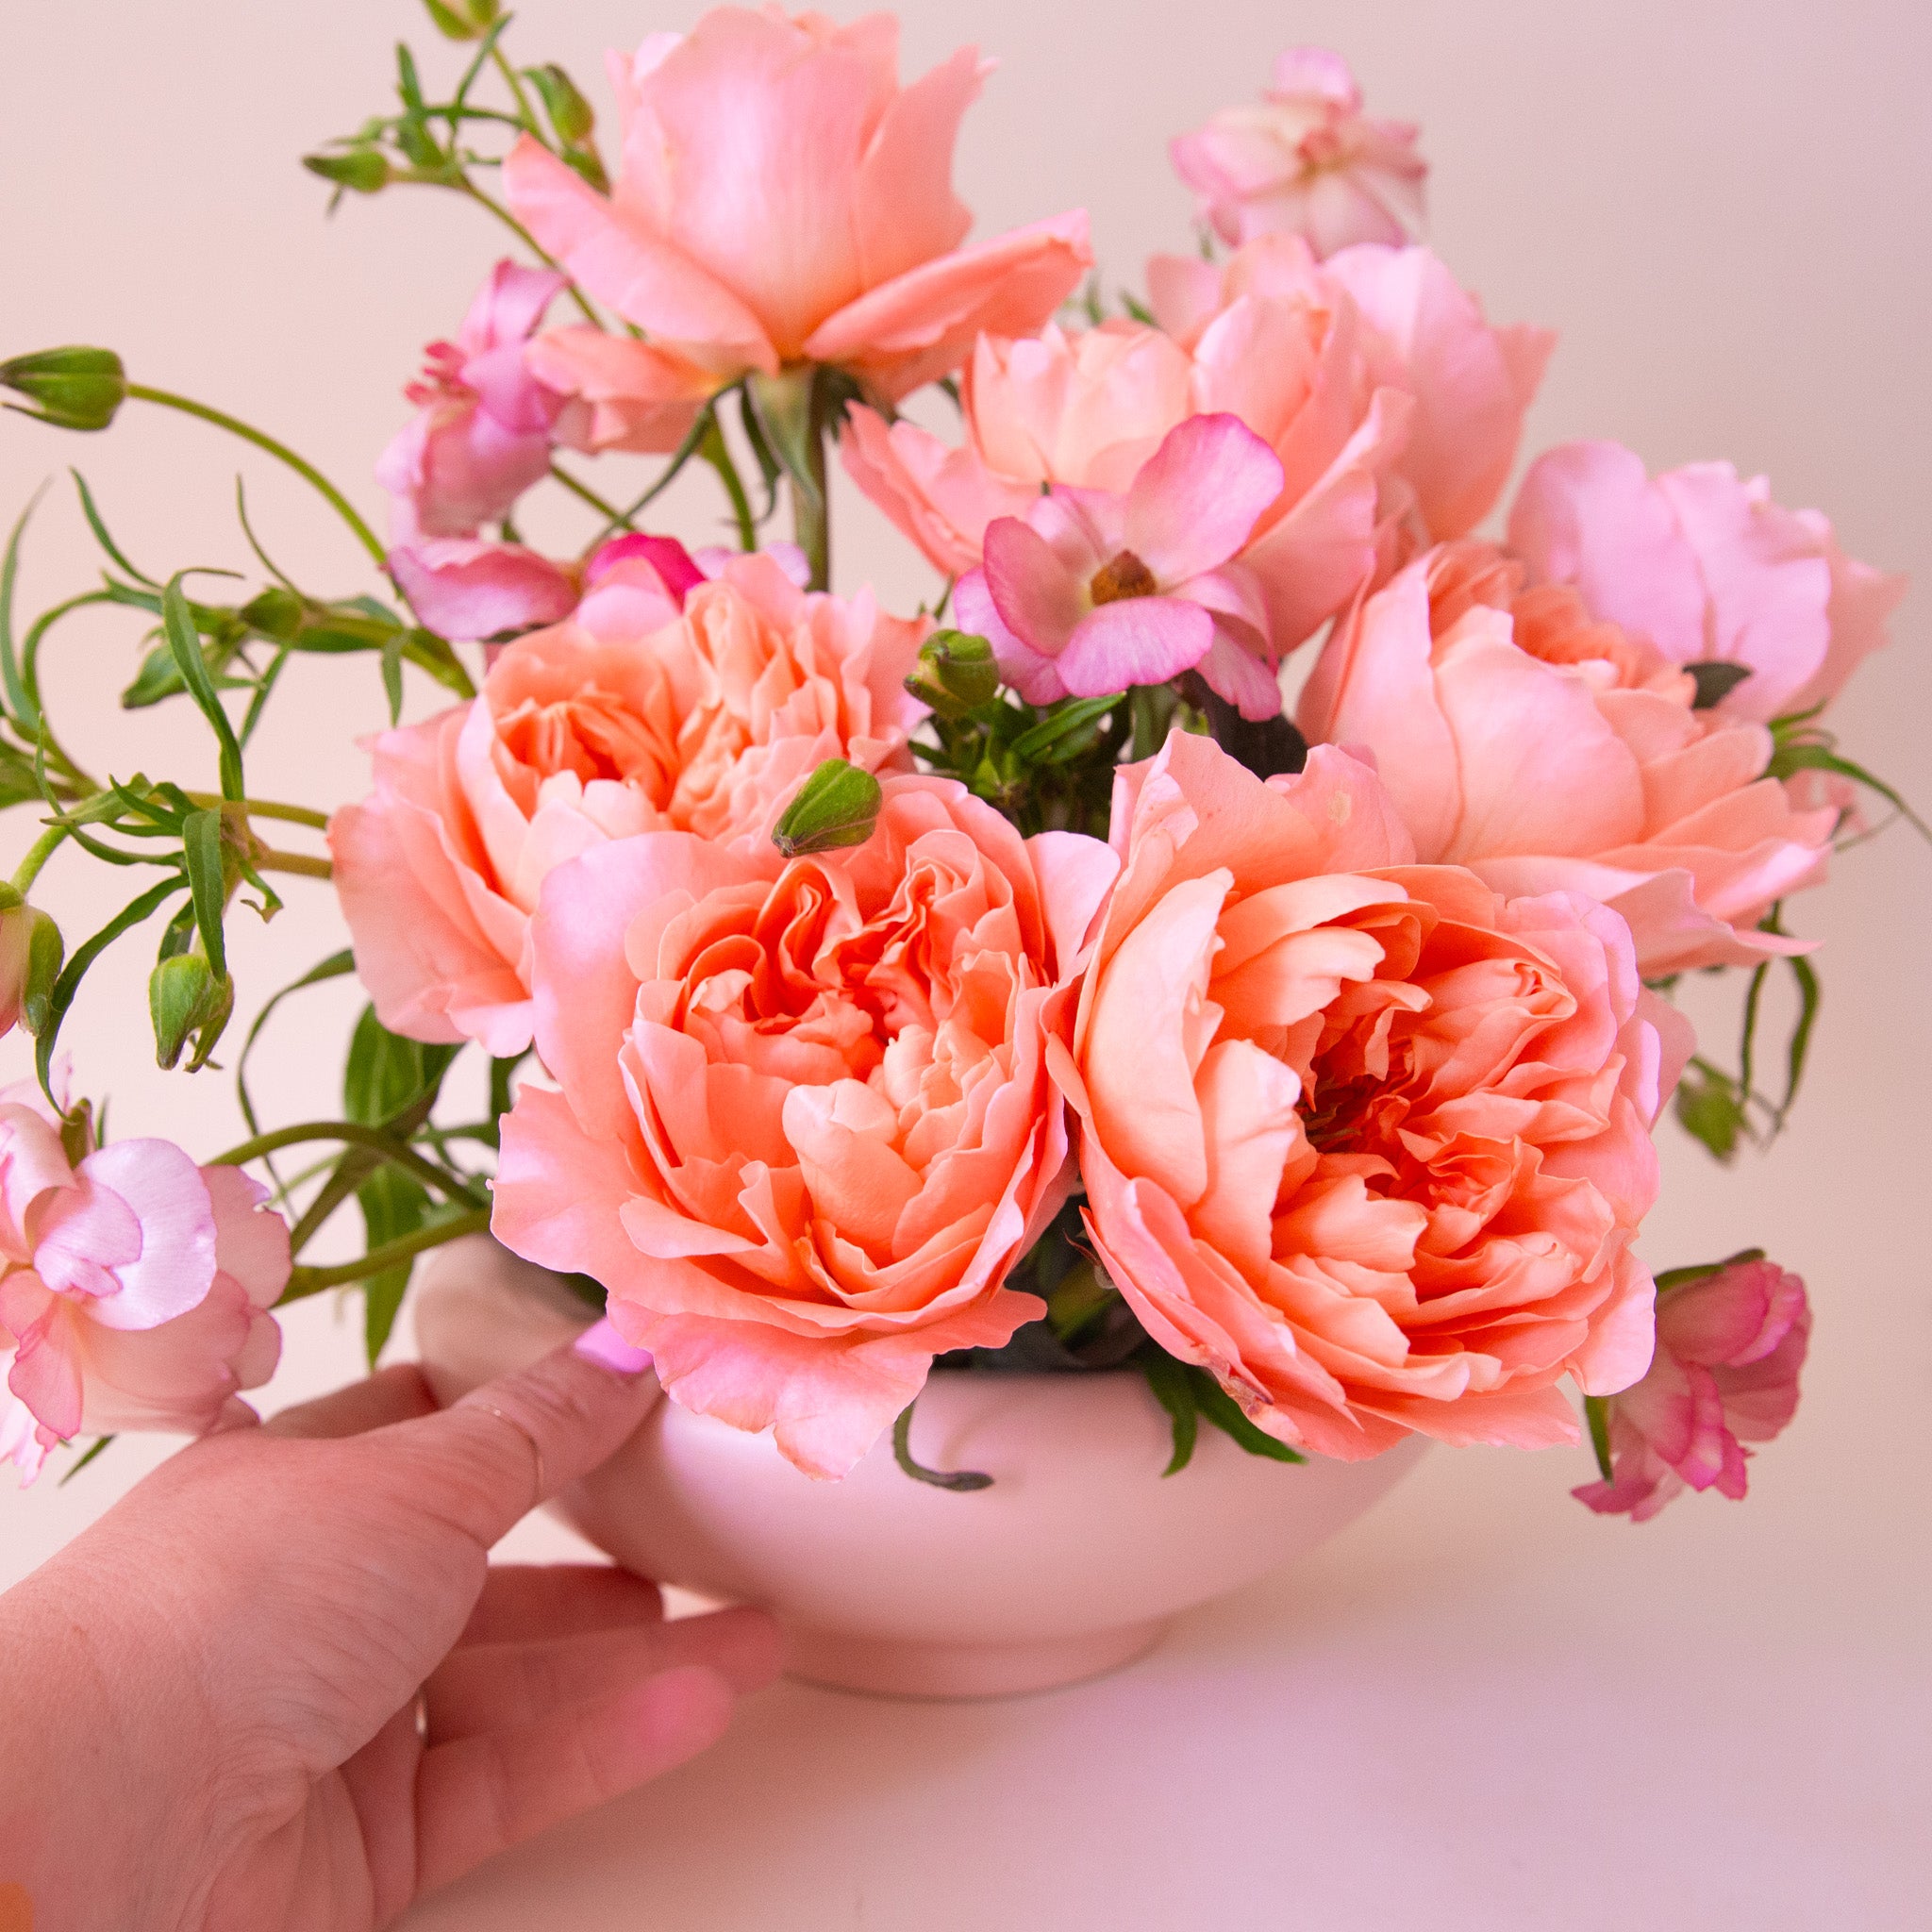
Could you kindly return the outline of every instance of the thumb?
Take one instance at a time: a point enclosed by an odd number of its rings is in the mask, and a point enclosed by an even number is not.
[[[399,1424],[380,1433],[390,1456],[404,1456],[425,1486],[422,1497],[488,1549],[532,1508],[603,1463],[631,1435],[662,1395],[647,1355],[627,1345],[602,1321],[574,1342],[529,1365],[481,1386],[437,1414]]]

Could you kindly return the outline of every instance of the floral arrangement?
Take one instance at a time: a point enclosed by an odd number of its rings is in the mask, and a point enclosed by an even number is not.
[[[324,597],[284,577],[261,544],[258,589],[141,574],[81,483],[104,578],[28,622],[11,608],[23,515],[0,579],[0,798],[40,827],[0,899],[0,1023],[35,1035],[40,1079],[0,1104],[0,1447],[29,1481],[57,1444],[126,1429],[213,1427],[275,1364],[278,1302],[357,1286],[375,1360],[421,1253],[479,1230],[571,1279],[687,1407],[758,1432],[810,1475],[838,1478],[890,1432],[908,1474],[963,1490],[986,1478],[919,1466],[906,1426],[929,1373],[1140,1371],[1171,1416],[1177,1470],[1205,1422],[1277,1460],[1372,1457],[1402,1440],[1595,1447],[1590,1507],[1645,1519],[1686,1486],[1742,1496],[1749,1451],[1790,1420],[1811,1318],[1804,1283],[1757,1252],[1653,1275],[1635,1245],[1660,1182],[1650,1132],[1668,1106],[1720,1160],[1776,1135],[1798,1091],[1820,980],[1785,911],[1890,791],[1835,748],[1827,709],[1884,630],[1903,585],[1843,554],[1827,521],[1715,461],[1654,475],[1624,447],[1582,441],[1543,453],[1499,509],[1552,337],[1494,323],[1424,244],[1417,130],[1371,117],[1339,58],[1290,51],[1260,101],[1224,110],[1172,148],[1201,209],[1197,249],[1153,258],[1141,294],[1106,295],[1077,211],[977,243],[949,181],[955,132],[988,72],[972,48],[902,86],[894,23],[725,8],[611,59],[615,141],[562,68],[512,62],[495,0],[425,0],[461,68],[434,87],[402,48],[395,108],[306,159],[343,198],[425,186],[490,208],[517,242],[406,392],[415,411],[375,468],[391,506],[384,542],[337,487],[260,429],[129,376],[111,351],[68,347],[0,364],[16,406],[67,430],[102,431],[130,403],[184,410],[291,465],[368,549],[370,584]],[[158,928],[149,998],[160,1067],[205,1074],[226,1041],[250,1137],[205,1165],[161,1140],[101,1141],[98,1110],[65,1089],[57,1043],[101,951]],[[220,790],[90,773],[47,712],[37,666],[70,611],[104,602],[140,613],[148,634],[125,706],[193,705],[213,733]],[[328,809],[258,794],[249,741],[293,654],[375,660],[389,709],[367,797]],[[280,1000],[353,970],[371,1002],[346,1047],[341,1118],[265,1128],[246,1091],[246,1057]],[[275,875],[333,882],[351,945],[268,1001],[232,1052],[243,914],[276,910]],[[933,566],[930,608],[904,615],[830,587],[829,457]],[[144,887],[104,929],[70,947],[43,896],[54,858],[125,866]],[[694,463],[717,474],[740,543],[690,548],[648,515],[664,484]],[[1700,1052],[1672,989],[1707,972],[1740,987],[1740,1053]],[[525,492],[550,488],[584,511],[575,553],[545,555],[518,535]],[[1760,993],[1776,972],[1798,994],[1778,1095],[1761,1091]],[[327,1266],[302,1257],[354,1202],[366,1251]],[[444,1097],[461,1055],[489,1062],[481,1115]],[[418,677],[453,702],[403,724]]]

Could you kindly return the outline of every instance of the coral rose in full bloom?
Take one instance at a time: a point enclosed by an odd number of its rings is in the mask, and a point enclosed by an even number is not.
[[[1795,1413],[1812,1319],[1803,1280],[1771,1261],[1742,1259],[1679,1285],[1660,1288],[1657,1307],[1657,1350],[1648,1374],[1607,1404],[1612,1479],[1580,1487],[1573,1493],[1599,1513],[1628,1513],[1634,1522],[1647,1521],[1687,1487],[1716,1490],[1736,1501],[1746,1495],[1748,1442],[1771,1441]]]
[[[881,614],[868,591],[852,600],[803,592],[769,555],[726,561],[718,579],[690,586],[689,563],[623,554],[568,623],[521,637],[502,651],[475,701],[375,740],[375,792],[335,815],[330,831],[337,888],[354,941],[358,970],[386,1027],[431,1042],[476,1039],[497,1057],[520,1052],[531,1042],[526,930],[546,874],[593,844],[667,826],[719,840],[761,835],[775,804],[824,758],[838,756],[873,770],[905,759],[905,742],[923,710],[902,689],[927,625]]]
[[[1201,130],[1174,139],[1170,149],[1176,170],[1200,198],[1201,211],[1224,241],[1240,245],[1264,234],[1290,233],[1304,238],[1320,257],[1357,242],[1399,243],[1423,222],[1425,163],[1416,150],[1415,125],[1364,116],[1360,91],[1343,58],[1324,49],[1298,46],[1277,58],[1271,87],[1260,103],[1222,109]]]
[[[1862,658],[1887,641],[1887,620],[1907,588],[1905,576],[1883,574],[1843,554],[1829,522],[1817,510],[1788,511],[1772,500],[1765,477],[1741,479],[1728,463],[1695,463],[1648,478],[1641,458],[1616,443],[1585,441],[1561,446],[1541,456],[1526,475],[1509,519],[1508,544],[1527,564],[1532,583],[1573,584],[1591,613],[1652,642],[1674,663],[1713,662],[1740,666],[1749,673],[1718,701],[1721,713],[1760,723],[1810,710],[1833,700]]]
[[[23,1482],[34,1479],[52,1446],[79,1433],[146,1429],[204,1432],[233,1407],[238,1391],[265,1382],[279,1357],[280,1329],[269,1311],[291,1274],[289,1231],[260,1185],[231,1166],[200,1168],[175,1145],[159,1140],[131,1140],[87,1151],[76,1166],[70,1162],[57,1121],[39,1097],[14,1088],[0,1104],[0,1456],[11,1458]]]
[[[1571,893],[1507,901],[1461,868],[1418,866],[1393,804],[1366,765],[1319,746],[1299,776],[1258,780],[1209,741],[1176,731],[1158,758],[1120,774],[1111,837],[1124,865],[1094,946],[1071,1057],[1055,1058],[1080,1111],[1089,1229],[1108,1269],[1152,1336],[1173,1355],[1208,1367],[1260,1427],[1283,1441],[1343,1460],[1371,1457],[1415,1431],[1455,1443],[1554,1444],[1577,1435],[1559,1377],[1606,1394],[1638,1380],[1650,1361],[1653,1283],[1629,1245],[1659,1186],[1649,1130],[1674,1073],[1653,1013],[1671,1030],[1670,1058],[1689,1049],[1673,1016],[1640,986],[1627,929],[1613,912]]]
[[[1802,943],[1755,930],[1779,897],[1824,876],[1836,813],[1797,810],[1779,781],[1763,776],[1774,744],[1763,725],[1695,706],[1695,680],[1650,643],[1589,617],[1574,591],[1556,585],[1524,591],[1523,566],[1491,546],[1467,541],[1432,550],[1365,602],[1331,636],[1301,695],[1297,720],[1308,739],[1371,749],[1425,862],[1466,864],[1505,893],[1577,891],[1607,902],[1629,922],[1646,976],[1800,950]]]
[[[888,777],[876,827],[862,846],[783,863],[768,841],[729,848],[685,835],[656,834],[605,845],[550,876],[533,930],[538,1050],[562,1091],[525,1089],[505,1123],[493,1230],[508,1246],[544,1266],[590,1273],[609,1290],[608,1317],[625,1339],[649,1351],[671,1398],[751,1432],[772,1427],[780,1451],[811,1475],[842,1475],[917,1393],[937,1353],[1003,1343],[1043,1305],[1001,1284],[1064,1200],[1071,1179],[1065,1107],[1046,1070],[1047,1042],[1067,1033],[1087,930],[1116,868],[1105,844],[1072,833],[1024,840],[1002,816],[947,779]]]
[[[646,408],[700,382],[715,390],[743,375],[804,361],[842,366],[889,401],[958,366],[981,330],[1018,334],[1047,320],[1091,262],[1085,214],[1069,214],[963,249],[972,216],[951,191],[951,158],[959,122],[986,73],[975,51],[964,48],[908,88],[897,81],[897,22],[882,13],[841,26],[818,14],[717,8],[686,35],[654,34],[629,61],[612,57],[624,128],[622,162],[612,195],[603,197],[533,139],[520,141],[504,166],[505,192],[515,215],[587,291],[645,332],[641,342],[573,328],[546,337],[539,364],[546,379],[592,399],[603,411]]]

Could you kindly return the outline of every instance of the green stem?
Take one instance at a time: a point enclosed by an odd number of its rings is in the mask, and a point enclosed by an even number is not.
[[[514,69],[501,50],[500,44],[492,44],[491,52],[492,61],[515,100],[523,126],[534,135],[537,131],[537,124],[533,108]]]
[[[213,809],[232,808],[243,815],[289,822],[325,831],[330,823],[329,815],[310,808],[278,802],[249,798],[239,801],[225,801],[218,795],[190,791],[184,794],[198,808]]]
[[[713,411],[698,447],[698,452],[719,475],[731,501],[741,550],[751,552],[757,548],[756,520],[751,503],[731,456],[716,416]]]
[[[486,1208],[425,1226],[380,1245],[353,1261],[323,1267],[298,1266],[293,1269],[280,1303],[302,1299],[327,1289],[363,1280],[416,1255],[471,1234],[488,1232],[491,1210]]]
[[[608,502],[589,487],[553,461],[550,466],[551,476],[582,501],[596,510],[607,519],[606,531],[626,523],[625,513]]]
[[[794,539],[805,553],[809,566],[809,589],[822,591],[829,589],[830,576],[829,540],[829,512],[824,432],[815,405],[806,442],[806,461],[812,487],[808,491],[794,475],[791,483]],[[743,547],[754,547],[748,540]]]
[[[333,878],[332,863],[329,859],[267,848],[256,856],[253,861],[259,871],[298,874],[326,880]]]
[[[451,183],[486,209],[511,231],[540,261],[557,273],[568,275],[568,272],[537,242],[535,239],[508,209],[475,185],[465,174]],[[605,323],[572,280],[569,290],[570,295],[585,317],[593,325],[604,330]]]
[[[314,1122],[299,1124],[255,1137],[221,1154],[211,1164],[239,1166],[289,1146],[321,1141],[346,1142],[370,1148],[448,1198],[463,1200],[479,1208],[487,1205],[482,1197],[458,1183],[455,1176],[379,1129],[349,1122]]]
[[[10,882],[14,890],[25,897],[36,877],[53,853],[67,836],[67,827],[55,824],[43,832],[27,853],[14,874]]]
[[[225,412],[178,395],[143,385],[129,384],[127,395],[186,413],[224,429],[277,458],[312,485],[335,508],[379,567],[384,563],[385,547],[355,508],[321,473],[284,444]]]

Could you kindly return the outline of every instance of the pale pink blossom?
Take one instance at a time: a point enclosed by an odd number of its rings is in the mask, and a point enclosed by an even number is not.
[[[561,620],[577,603],[581,586],[576,570],[520,544],[470,538],[442,538],[402,545],[389,551],[385,565],[421,624],[442,638],[462,641],[490,641]]]
[[[377,463],[377,480],[392,498],[392,535],[399,544],[441,538],[467,538],[508,514],[518,497],[546,474],[564,397],[542,385],[525,364],[525,343],[565,277],[500,261],[472,305],[455,341],[429,344],[424,375],[404,391],[420,412],[391,442]]]
[[[181,1149],[159,1140],[129,1140],[92,1149],[71,1164],[56,1117],[38,1102],[16,1096],[0,1104],[0,1360],[5,1362],[5,1391],[0,1396],[0,1452],[30,1481],[53,1446],[80,1433],[147,1429],[200,1432],[247,1413],[237,1393],[266,1381],[277,1359],[281,1335],[270,1310],[290,1275],[289,1234],[262,1186],[232,1167],[198,1168]]]
[[[1779,781],[1763,775],[1774,750],[1770,732],[1749,719],[1695,708],[1695,682],[1651,641],[1589,617],[1574,591],[1557,585],[1524,590],[1523,566],[1494,547],[1467,541],[1431,550],[1358,606],[1330,637],[1301,694],[1297,721],[1311,741],[1328,741],[1372,753],[1425,862],[1466,865],[1505,894],[1579,891],[1608,904],[1628,921],[1646,976],[1803,950],[1802,943],[1755,930],[1776,900],[1824,877],[1835,813],[1797,810]]]
[[[20,1024],[23,1002],[26,995],[31,961],[31,947],[37,922],[45,917],[15,895],[14,903],[0,906],[0,1037],[9,1033]]]
[[[962,250],[972,216],[951,191],[951,157],[959,122],[987,72],[976,52],[964,48],[908,88],[897,81],[898,23],[882,13],[842,26],[821,15],[721,7],[704,15],[688,35],[654,34],[630,60],[612,57],[623,125],[622,159],[611,196],[600,195],[533,139],[520,141],[504,166],[505,192],[516,216],[588,293],[645,332],[648,354],[602,352],[579,337],[545,355],[546,375],[569,376],[564,358],[578,358],[575,390],[604,410],[654,409],[693,371],[708,373],[712,387],[802,361],[846,367],[889,401],[958,366],[980,330],[1019,333],[1049,318],[1091,261],[1084,213],[1068,215]]]
[[[589,1273],[608,1290],[608,1316],[622,1336],[651,1354],[670,1399],[751,1432],[772,1428],[778,1450],[812,1476],[843,1475],[918,1393],[936,1353],[1001,1344],[1043,1305],[1002,1284],[1065,1199],[1073,1179],[1065,1107],[1047,1071],[1048,1049],[1067,1037],[1087,933],[1116,866],[1099,841],[1053,831],[1025,841],[1004,818],[948,779],[889,776],[876,826],[863,845],[784,863],[767,840],[733,846],[669,832],[607,843],[550,875],[533,929],[538,1051],[561,1091],[523,1090],[505,1124],[492,1227],[507,1246],[547,1266]]]
[[[528,925],[547,873],[592,845],[667,826],[720,841],[763,839],[776,805],[824,758],[838,756],[873,770],[910,761],[905,745],[924,709],[903,690],[927,625],[880,613],[869,591],[852,599],[803,592],[781,560],[763,555],[713,560],[717,580],[691,581],[698,561],[660,540],[625,539],[610,547],[603,572],[569,622],[520,637],[499,654],[476,700],[374,740],[375,793],[335,814],[330,832],[337,888],[355,944],[358,969],[387,1027],[435,1042],[476,1038],[499,1057],[529,1045]]]
[[[1373,119],[1363,113],[1360,91],[1344,60],[1327,50],[1299,46],[1277,57],[1272,86],[1259,103],[1224,108],[1198,131],[1174,139],[1170,147],[1175,169],[1199,198],[1202,214],[1224,242],[1239,245],[1265,234],[1294,234],[1324,258],[1357,242],[1398,244],[1422,225],[1426,164],[1416,150],[1418,129],[1412,124]]]
[[[1192,415],[1234,414],[1273,450],[1283,470],[1279,494],[1256,522],[1241,558],[1258,593],[1265,621],[1264,654],[1271,663],[1304,641],[1345,603],[1376,565],[1382,482],[1399,455],[1413,405],[1407,393],[1373,380],[1355,299],[1293,238],[1274,238],[1226,267],[1186,315],[1166,329],[1123,321],[1071,334],[1052,325],[1033,339],[980,341],[962,391],[966,442],[956,451],[908,421],[891,425],[861,407],[849,411],[841,449],[853,479],[942,570],[955,575],[980,562],[987,528],[997,517],[1024,515],[1042,484],[1124,492],[1171,431]]]
[[[1714,662],[1738,665],[1749,672],[1717,705],[1724,715],[1765,723],[1828,704],[1865,657],[1887,641],[1887,622],[1907,583],[1843,555],[1829,522],[1817,510],[1789,511],[1772,500],[1766,477],[1740,479],[1729,463],[1695,463],[1648,478],[1641,458],[1615,442],[1583,441],[1564,445],[1541,457],[1527,474],[1510,516],[1508,541],[1537,583],[1574,584],[1591,613],[1651,641],[1674,663]]]
[[[1627,1513],[1635,1523],[1648,1520],[1688,1486],[1740,1500],[1747,1492],[1748,1444],[1777,1437],[1795,1412],[1812,1318],[1802,1278],[1764,1259],[1748,1259],[1659,1291],[1657,1304],[1657,1348],[1645,1377],[1608,1400],[1608,1434],[1612,1478],[1579,1487],[1573,1493],[1599,1513]]]
[[[1256,521],[1280,494],[1282,467],[1266,443],[1231,415],[1193,416],[1171,432],[1123,493],[1058,486],[1017,517],[998,519],[986,530],[984,567],[961,579],[955,593],[958,623],[991,641],[1004,680],[1033,705],[1158,684],[1196,667],[1214,690],[1254,719],[1279,715],[1280,691],[1265,661],[1267,619],[1255,582],[1232,559],[1243,549]]]
[[[1081,1118],[1088,1228],[1108,1274],[1167,1352],[1210,1369],[1260,1429],[1324,1456],[1359,1460],[1417,1431],[1449,1442],[1536,1446],[1576,1440],[1561,1377],[1605,1394],[1635,1382],[1650,1361],[1652,1282],[1630,1245],[1659,1188],[1650,1130],[1686,1045],[1661,1003],[1642,988],[1624,923],[1592,900],[1564,892],[1506,900],[1462,868],[1419,865],[1394,803],[1368,767],[1332,747],[1316,747],[1301,775],[1259,780],[1209,740],[1176,730],[1158,757],[1118,774],[1111,839],[1124,865],[1102,921],[1063,1076]]]

